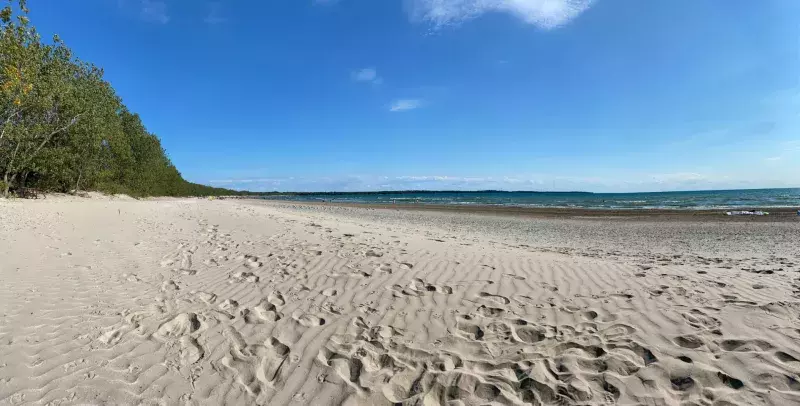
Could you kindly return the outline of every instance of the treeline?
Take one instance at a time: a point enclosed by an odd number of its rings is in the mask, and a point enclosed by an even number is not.
[[[24,195],[28,189],[64,192],[94,190],[110,193],[123,193],[135,196],[196,196],[241,194],[235,191],[186,182],[168,157],[157,136],[147,131],[140,117],[127,109],[109,83],[104,80],[102,69],[76,58],[68,47],[56,35],[50,43],[43,42],[29,20],[25,0],[8,0],[0,12],[0,127],[0,193]]]

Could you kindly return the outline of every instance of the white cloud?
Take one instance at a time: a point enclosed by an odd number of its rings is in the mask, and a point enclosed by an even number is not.
[[[765,158],[766,161],[770,161],[772,162],[781,160],[783,158],[780,156],[775,156],[771,157]]]
[[[689,183],[693,182],[704,181],[708,178],[704,175],[696,173],[684,172],[679,173],[659,174],[652,175],[651,178],[654,182],[659,183]]]
[[[422,101],[418,99],[400,99],[394,101],[391,105],[389,109],[392,112],[400,112],[412,110],[422,107]]]
[[[169,15],[168,15],[166,3],[162,1],[152,0],[142,0],[141,5],[141,16],[144,20],[157,23],[166,24],[170,19]]]
[[[258,183],[275,184],[275,185],[296,179],[293,176],[288,178],[257,178],[235,179],[230,179],[210,180],[209,183],[212,184],[235,184]]]
[[[354,79],[358,81],[370,81],[374,80],[377,76],[377,71],[373,68],[366,68],[361,70],[354,73]]]
[[[383,83],[383,79],[378,75],[375,68],[369,67],[354,72],[350,75],[354,81],[361,82],[368,82],[377,85]]]
[[[411,11],[414,18],[427,21],[438,27],[456,24],[479,16],[488,12],[505,12],[516,16],[526,22],[543,29],[553,29],[564,25],[581,14],[593,4],[595,0],[412,0],[412,6]]]

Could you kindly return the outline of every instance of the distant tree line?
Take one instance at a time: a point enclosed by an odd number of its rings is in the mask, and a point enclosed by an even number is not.
[[[186,182],[171,162],[156,135],[147,131],[139,115],[128,110],[109,83],[103,79],[103,70],[74,56],[69,48],[56,35],[51,43],[44,42],[29,21],[25,0],[8,0],[0,12],[0,152],[0,193],[6,197],[11,193],[23,194],[29,188],[48,191],[71,192],[94,190],[110,193],[125,193],[134,196],[187,196],[234,195],[240,192]]]

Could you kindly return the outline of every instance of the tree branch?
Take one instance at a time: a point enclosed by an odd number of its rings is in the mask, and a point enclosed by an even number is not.
[[[15,159],[20,147],[21,143],[17,143],[16,147],[15,148],[10,161],[9,162],[7,167],[5,169],[4,178],[8,183],[9,175],[13,173],[12,172]],[[8,184],[7,183],[6,188],[8,188]],[[13,176],[12,179],[13,181]]]
[[[5,135],[8,123],[10,122],[12,118],[13,118],[21,113],[21,110],[18,110],[8,116],[8,118],[4,121],[3,126],[2,132],[0,132],[0,142],[2,141]]]
[[[70,127],[78,122],[78,119],[85,113],[80,113],[70,120],[68,124],[62,127],[55,130],[45,137],[44,139],[34,151],[33,153],[29,155],[22,165],[23,167],[27,165],[39,152],[53,136],[61,132],[66,130]]]

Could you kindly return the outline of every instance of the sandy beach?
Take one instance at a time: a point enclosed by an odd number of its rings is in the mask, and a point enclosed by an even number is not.
[[[0,199],[0,404],[65,404],[464,405],[800,405],[800,221],[788,214],[754,221],[708,216],[605,216],[601,213],[534,214],[381,208],[244,200],[81,198],[51,198],[34,201]]]

